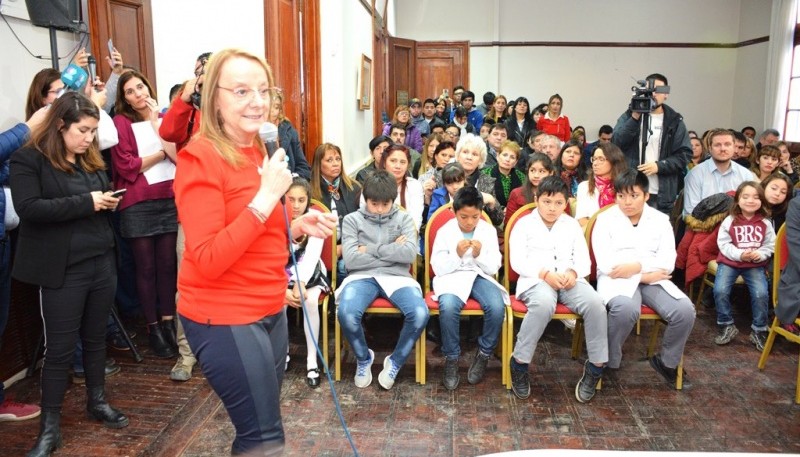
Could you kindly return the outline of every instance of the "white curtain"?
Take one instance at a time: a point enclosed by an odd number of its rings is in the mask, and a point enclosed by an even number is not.
[[[784,131],[785,120],[789,89],[789,82],[791,71],[794,31],[796,24],[798,0],[773,0],[769,44],[769,51],[766,76],[765,119],[765,128],[776,128],[780,133]]]

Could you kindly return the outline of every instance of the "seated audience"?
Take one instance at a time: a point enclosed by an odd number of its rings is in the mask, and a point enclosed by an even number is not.
[[[342,243],[345,261],[349,274],[337,289],[336,298],[338,307],[337,316],[344,335],[353,350],[357,364],[354,381],[357,388],[367,388],[372,382],[371,368],[375,356],[374,352],[368,348],[362,325],[362,318],[367,307],[378,297],[386,299],[403,313],[404,320],[398,341],[392,353],[384,359],[383,368],[378,377],[379,386],[387,390],[392,388],[398,373],[413,350],[415,342],[425,328],[428,318],[428,312],[419,283],[410,274],[411,264],[415,262],[418,250],[416,229],[411,216],[393,203],[397,197],[396,179],[384,170],[379,170],[366,178],[364,185],[365,206],[347,216],[343,223]]]
[[[714,296],[719,332],[713,341],[718,345],[728,344],[738,333],[733,317],[730,297],[732,288],[738,276],[743,276],[750,294],[752,314],[752,331],[749,338],[759,352],[763,350],[768,328],[768,284],[765,267],[775,250],[775,232],[769,219],[769,212],[765,204],[765,195],[759,184],[753,180],[743,183],[737,188],[730,214],[722,223],[718,231],[717,243],[720,251],[717,257],[718,266],[714,282]]]
[[[647,176],[639,170],[626,170],[614,180],[617,205],[598,215],[592,234],[592,245],[597,266],[597,290],[606,304],[608,311],[609,368],[616,371],[621,365],[623,345],[639,318],[643,303],[650,307],[667,323],[659,352],[649,359],[651,367],[675,388],[677,378],[677,368],[681,360],[685,345],[695,322],[695,308],[687,296],[670,281],[676,258],[674,235],[668,216],[647,205],[649,184]],[[684,372],[683,387],[690,387]]]
[[[455,390],[459,383],[458,364],[461,348],[459,343],[461,312],[470,296],[477,301],[483,311],[483,329],[477,340],[478,347],[467,374],[469,384],[477,384],[483,379],[487,365],[498,343],[504,319],[505,307],[509,302],[508,293],[494,278],[501,266],[501,255],[495,228],[482,218],[483,202],[482,194],[476,188],[464,187],[457,192],[453,200],[453,210],[456,216],[440,228],[433,242],[430,263],[434,273],[433,284],[434,299],[439,302],[439,318],[441,329],[441,352],[445,359],[443,382],[446,389]]]
[[[520,148],[515,142],[506,140],[500,145],[496,164],[492,166],[483,168],[481,172],[490,176],[495,179],[494,186],[494,192],[501,207],[505,208],[508,202],[510,192],[519,187],[525,182],[525,174],[515,167],[519,158]]]
[[[527,310],[519,331],[510,362],[512,389],[517,398],[526,399],[530,392],[529,367],[540,338],[555,312],[557,303],[563,303],[584,319],[588,359],[584,365],[583,375],[575,388],[576,399],[583,404],[590,401],[595,394],[597,384],[602,378],[604,367],[608,360],[607,317],[602,298],[584,278],[590,273],[591,262],[583,230],[573,218],[565,214],[568,196],[567,185],[557,177],[547,177],[541,182],[536,209],[516,222],[509,237],[511,267],[520,274],[516,290],[517,298],[525,303]]]
[[[542,153],[534,152],[528,160],[527,169],[527,179],[524,179],[522,186],[511,191],[505,211],[504,223],[508,223],[509,220],[518,209],[525,205],[536,201],[538,194],[538,188],[543,179],[547,177],[552,176],[556,173],[556,169],[548,156]]]
[[[628,168],[627,162],[621,150],[614,143],[601,143],[596,147],[592,157],[592,167],[588,175],[587,181],[581,182],[577,188],[575,217],[582,227],[586,225],[590,217],[602,208],[616,201],[614,180]]]

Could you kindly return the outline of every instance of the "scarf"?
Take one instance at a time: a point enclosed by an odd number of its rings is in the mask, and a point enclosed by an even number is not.
[[[340,178],[341,177],[337,177],[333,182],[334,183],[329,182],[326,178],[322,177],[323,181],[327,186],[327,190],[333,199],[338,201],[341,197],[339,192]]]
[[[458,126],[461,131],[461,136],[465,136],[468,132],[467,131],[467,125],[469,124],[469,120],[465,121],[463,124],[459,124],[454,118],[452,122],[457,126]]]
[[[595,176],[595,184],[596,190],[598,194],[598,199],[599,207],[602,208],[615,202],[615,193],[614,189],[613,184],[610,179]]]
[[[571,194],[567,197],[574,197],[577,192],[578,181],[577,176],[577,169],[571,170],[563,169],[560,174],[561,179],[567,186]]]

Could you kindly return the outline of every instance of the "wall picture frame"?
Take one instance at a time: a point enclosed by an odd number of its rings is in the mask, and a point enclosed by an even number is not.
[[[367,110],[371,108],[372,68],[372,60],[364,54],[362,54],[359,72],[358,91],[358,110]]]

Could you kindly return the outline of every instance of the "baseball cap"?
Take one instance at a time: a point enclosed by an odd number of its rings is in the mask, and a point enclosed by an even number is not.
[[[409,104],[410,107],[416,105],[421,105],[420,99],[416,98],[412,98]]]

